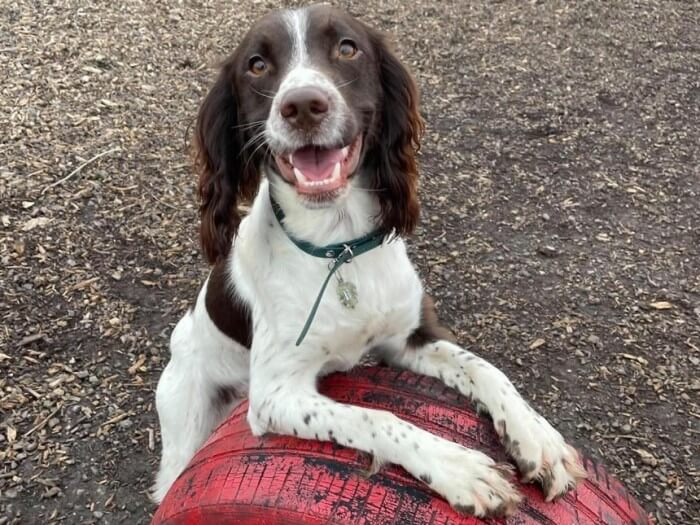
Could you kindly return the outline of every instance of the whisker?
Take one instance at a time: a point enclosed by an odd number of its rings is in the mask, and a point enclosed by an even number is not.
[[[246,123],[230,127],[232,128],[230,129],[244,129],[251,128],[257,126],[266,122],[266,120],[258,120],[260,121],[249,122],[251,123]]]
[[[247,159],[243,169],[243,172],[245,172],[250,162],[254,157],[257,152],[261,147],[265,147],[266,149],[263,153],[264,157],[269,151],[269,147],[268,147],[266,142],[262,141],[256,148]]]
[[[248,141],[249,142],[251,142],[258,139],[266,133],[265,129],[262,129],[255,133],[254,133]]]
[[[358,80],[359,78],[360,77],[355,77],[355,78],[350,80],[336,85],[336,88],[341,88],[346,86]]]
[[[259,145],[259,143],[265,143],[266,135],[265,130],[263,130],[258,133],[254,135],[246,142],[242,148],[244,151],[246,148]]]
[[[258,150],[260,150],[261,147],[265,147],[265,149],[263,153],[264,155],[268,150],[269,152],[269,148],[267,144],[267,143],[263,142],[254,150],[251,156],[252,157],[255,155]]]
[[[265,135],[265,131],[264,129],[259,132],[255,134],[245,143],[244,144],[241,149],[241,153],[243,153],[248,147],[256,145],[256,143],[262,139],[264,143]]]
[[[250,85],[250,89],[257,94],[266,98],[272,99],[274,98],[274,94],[271,96],[264,93],[258,90],[251,86]]]

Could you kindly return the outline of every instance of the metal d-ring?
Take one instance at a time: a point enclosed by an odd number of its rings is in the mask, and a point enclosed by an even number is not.
[[[350,254],[350,257],[344,262],[348,263],[352,261],[354,257],[354,254],[350,245],[346,244],[344,244],[344,249],[342,253],[340,254],[339,259],[343,254],[348,253]]]

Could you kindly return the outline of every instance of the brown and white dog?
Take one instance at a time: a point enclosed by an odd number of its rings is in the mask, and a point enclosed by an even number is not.
[[[317,393],[317,376],[355,366],[367,352],[374,351],[389,364],[441,379],[484,408],[526,480],[539,480],[549,500],[563,494],[585,476],[575,452],[549,423],[526,403],[503,373],[484,360],[454,343],[438,324],[431,300],[426,296],[400,236],[411,233],[418,219],[416,152],[422,130],[416,87],[410,74],[390,50],[382,35],[343,12],[325,5],[271,13],[258,21],[224,64],[217,81],[200,107],[195,138],[201,202],[201,243],[213,268],[194,306],[178,323],[171,337],[171,358],[159,382],[156,397],[162,435],[162,458],[153,495],[159,501],[212,430],[244,396],[249,398],[248,420],[255,435],[271,432],[332,441],[373,454],[377,462],[397,463],[447,499],[456,510],[480,516],[511,513],[521,498],[509,480],[509,469],[480,452],[437,437],[387,412],[340,404]],[[379,245],[339,266],[333,280],[328,274],[339,253],[313,254],[303,247],[343,246],[372,232],[380,236]],[[318,310],[303,341],[296,341],[318,296]],[[253,199],[250,213],[241,221],[237,205]],[[328,289],[319,294],[319,288],[328,277]]]

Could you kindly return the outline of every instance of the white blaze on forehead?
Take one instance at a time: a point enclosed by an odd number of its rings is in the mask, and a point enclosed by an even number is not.
[[[277,151],[287,151],[297,149],[312,143],[317,145],[328,144],[337,144],[343,140],[344,121],[348,116],[348,108],[346,102],[333,81],[310,57],[309,49],[310,45],[308,33],[310,23],[309,18],[310,10],[306,8],[283,11],[282,17],[292,45],[288,64],[281,66],[282,76],[280,84],[272,103],[271,110],[266,125],[266,135],[268,143]],[[330,112],[314,137],[309,137],[291,128],[280,115],[280,107],[286,93],[293,89],[303,87],[314,87],[323,91],[329,99]]]
[[[300,66],[306,63],[308,59],[307,43],[306,35],[308,27],[308,12],[306,8],[291,10],[284,12],[284,19],[286,24],[292,41],[291,66],[292,68]]]

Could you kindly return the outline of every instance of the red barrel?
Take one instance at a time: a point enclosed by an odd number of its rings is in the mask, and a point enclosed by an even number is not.
[[[519,485],[524,497],[516,514],[507,519],[485,521],[456,514],[446,501],[399,467],[387,466],[371,477],[365,477],[372,461],[368,454],[326,442],[308,441],[285,436],[268,435],[260,438],[251,435],[246,419],[247,403],[242,403],[214,432],[173,485],[155,514],[151,525],[213,525],[217,524],[256,525],[338,524],[349,525],[473,525],[486,523],[567,525],[574,524],[649,524],[647,515],[625,488],[599,465],[584,459],[589,476],[576,490],[554,503],[545,503],[539,486]],[[391,411],[400,417],[440,436],[483,451],[496,460],[508,461],[489,420],[475,414],[467,400],[435,379],[385,367],[359,367],[345,374],[335,374],[321,381],[321,391],[332,398],[345,403]]]

